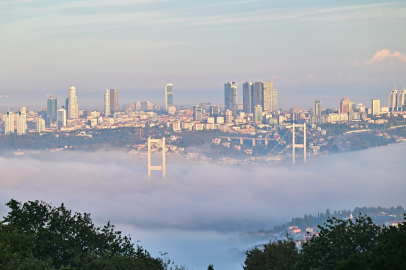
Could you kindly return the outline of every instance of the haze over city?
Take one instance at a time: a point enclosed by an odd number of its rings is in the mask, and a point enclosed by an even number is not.
[[[360,209],[371,219],[370,228],[381,228],[373,234],[374,246],[386,239],[374,237],[394,228],[404,234],[403,212],[406,212],[404,165],[406,142],[406,2],[388,1],[273,1],[257,0],[225,1],[149,0],[51,0],[1,0],[0,5],[0,34],[2,41],[0,56],[0,201],[0,246],[21,257],[0,255],[0,268],[10,265],[38,265],[38,269],[58,269],[71,266],[80,269],[94,269],[111,264],[113,269],[125,261],[128,269],[137,269],[142,256],[132,254],[129,245],[102,251],[96,244],[86,243],[80,248],[81,234],[91,239],[89,230],[111,223],[125,235],[131,235],[130,244],[144,248],[152,255],[145,260],[154,270],[219,269],[257,270],[254,261],[267,252],[267,245],[284,243],[300,258],[292,257],[287,260],[301,269],[316,269],[302,264],[307,257],[318,253],[308,248],[324,237],[319,228],[332,216],[345,223],[355,221]],[[77,245],[63,246],[66,226],[59,227],[47,219],[61,203],[73,212],[90,213],[94,224],[85,224],[85,231],[70,233]],[[10,229],[27,244],[24,251],[17,250],[9,235]],[[34,206],[36,199],[50,213],[41,215],[22,204],[29,202]],[[57,240],[46,240],[44,246],[35,233],[51,229],[55,231],[40,232]],[[31,224],[29,220],[41,220],[38,230],[29,231]],[[355,250],[345,253],[367,256],[375,251],[371,249],[361,253]],[[399,258],[406,258],[406,247],[398,246]],[[176,263],[169,269],[165,256]],[[96,239],[104,239],[102,232],[94,232]],[[351,261],[348,257],[340,257],[340,263]],[[63,251],[74,253],[72,261]],[[397,262],[401,260],[385,257],[386,261]],[[335,246],[334,240],[328,240],[329,246]],[[26,215],[33,216],[18,223]]]

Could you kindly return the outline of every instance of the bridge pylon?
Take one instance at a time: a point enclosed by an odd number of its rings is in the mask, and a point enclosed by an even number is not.
[[[164,137],[161,139],[151,139],[151,137],[149,137],[148,140],[148,180],[152,179],[151,178],[151,171],[154,170],[162,170],[164,180],[166,177],[166,152],[165,141],[165,137]],[[153,143],[157,143],[161,142],[162,140],[161,148],[162,146],[162,166],[154,166],[152,165],[151,154],[151,144]]]

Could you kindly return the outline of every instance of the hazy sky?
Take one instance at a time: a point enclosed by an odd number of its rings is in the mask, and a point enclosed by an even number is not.
[[[26,155],[18,157],[0,157],[0,217],[8,211],[4,205],[11,197],[20,201],[41,200],[57,205],[64,203],[70,210],[81,212],[90,212],[97,225],[105,224],[109,220],[127,235],[131,233],[133,240],[141,240],[141,244],[157,257],[159,251],[167,251],[177,263],[186,263],[190,269],[206,269],[209,263],[223,266],[217,269],[236,270],[244,259],[243,252],[255,243],[239,243],[238,238],[239,233],[250,230],[269,229],[276,223],[283,223],[304,214],[340,210],[353,210],[355,206],[394,207],[399,205],[406,206],[404,167],[405,143],[388,146],[372,148],[366,150],[309,159],[307,166],[263,167],[222,166],[215,164],[188,167],[175,162],[172,157],[168,157],[169,165],[167,181],[163,181],[160,172],[153,172],[153,179],[148,183],[145,170],[146,160],[138,159],[125,178],[123,177],[133,161],[133,157],[124,152],[115,151],[85,152],[80,151]]]
[[[280,1],[258,0],[226,1],[212,0],[201,1],[183,0],[86,0],[80,1],[30,0],[1,0],[0,5],[0,34],[2,38],[0,54],[0,84],[3,91],[43,90],[47,91],[68,89],[69,85],[74,85],[79,89],[96,89],[117,88],[123,90],[162,89],[165,83],[172,82],[178,90],[222,91],[224,82],[235,81],[241,85],[244,81],[263,81],[272,80],[280,93],[288,92],[298,95],[358,95],[375,97],[386,96],[395,83],[399,89],[405,83],[406,59],[406,2],[378,1]]]

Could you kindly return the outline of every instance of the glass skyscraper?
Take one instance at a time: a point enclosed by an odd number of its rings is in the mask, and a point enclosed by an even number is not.
[[[54,123],[57,119],[57,100],[54,95],[50,95],[50,96],[47,101],[47,115],[49,123]]]
[[[165,110],[168,110],[169,107],[173,106],[173,84],[171,83],[169,83],[165,85]]]
[[[229,110],[232,111],[232,114],[235,115],[237,114],[238,92],[237,85],[235,82],[229,82],[224,85],[225,97],[225,110]]]
[[[254,86],[252,82],[245,82],[243,85],[243,110],[246,114],[253,113],[254,107]]]

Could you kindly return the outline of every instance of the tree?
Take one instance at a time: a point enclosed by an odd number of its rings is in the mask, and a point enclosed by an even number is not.
[[[102,228],[95,227],[89,214],[71,213],[63,204],[59,207],[54,207],[46,203],[37,201],[30,201],[23,204],[12,199],[6,205],[12,209],[0,224],[0,262],[1,266],[8,265],[14,269],[155,269],[165,269],[162,259],[153,257],[138,245],[135,249],[130,237],[122,236],[120,231],[116,231],[114,226],[109,223]]]
[[[328,219],[325,227],[319,226],[320,232],[318,236],[310,238],[308,242],[303,244],[301,253],[301,257],[299,265],[301,269],[335,269],[339,263],[349,259],[354,254],[362,254],[370,252],[377,242],[377,238],[381,228],[373,223],[371,218],[363,216],[361,214],[353,220],[351,219],[343,220],[335,218]]]
[[[208,270],[214,270],[213,264],[210,264],[207,269]]]
[[[293,269],[299,257],[299,254],[297,249],[295,243],[291,237],[287,237],[287,239],[274,241],[270,241],[269,243],[264,245],[264,249],[262,251],[256,247],[253,249],[246,252],[247,257],[244,263],[243,270],[270,270],[289,269]]]

